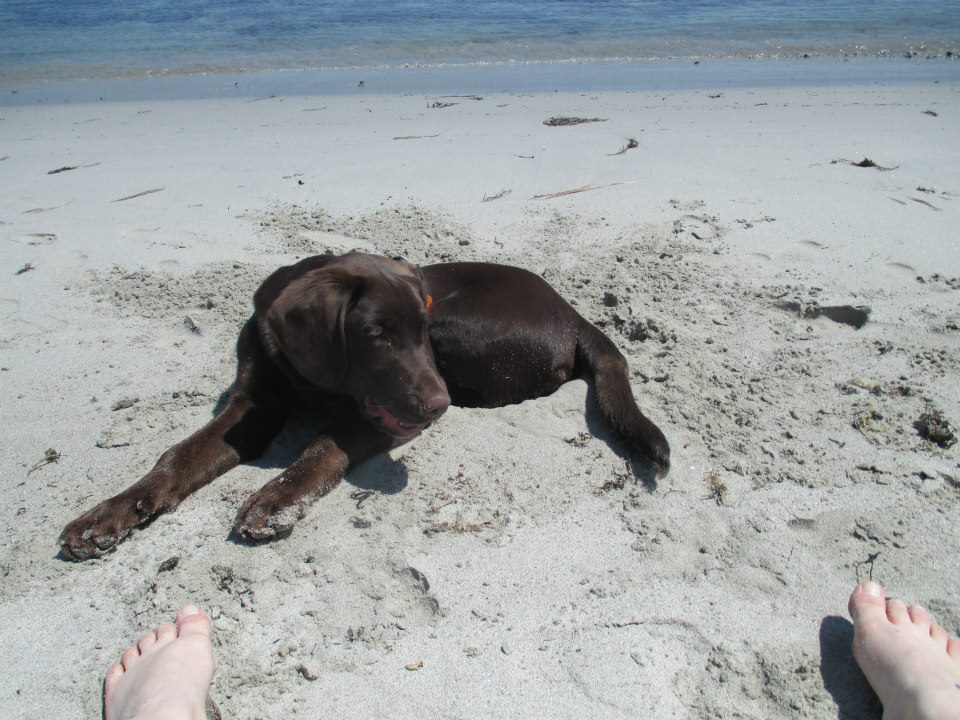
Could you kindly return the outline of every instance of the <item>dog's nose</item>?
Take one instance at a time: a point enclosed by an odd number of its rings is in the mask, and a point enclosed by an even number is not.
[[[450,398],[448,394],[444,392],[437,392],[425,400],[423,404],[424,414],[432,420],[443,414],[450,405]]]

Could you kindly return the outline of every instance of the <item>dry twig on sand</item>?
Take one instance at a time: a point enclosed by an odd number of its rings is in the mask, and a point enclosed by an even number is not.
[[[164,190],[164,187],[159,187],[140,192],[133,195],[128,196],[117,199],[111,202],[119,202],[137,198]]]
[[[598,186],[587,185],[572,189],[548,194],[535,195],[531,199],[545,200],[567,195],[596,190],[622,185],[632,184],[637,181],[621,181]]]
[[[941,208],[937,207],[925,200],[918,198],[910,197],[909,199],[914,202],[929,207],[935,211],[940,212]]]
[[[46,212],[58,209],[70,203],[66,203],[60,206],[46,207],[39,207],[26,210],[20,214],[34,214]]]

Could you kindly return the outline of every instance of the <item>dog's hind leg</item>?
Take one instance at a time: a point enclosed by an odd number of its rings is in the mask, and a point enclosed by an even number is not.
[[[282,427],[287,413],[274,400],[261,366],[265,358],[249,323],[238,342],[238,371],[237,382],[224,409],[203,428],[165,452],[153,468],[139,481],[117,495],[102,502],[66,526],[59,538],[62,557],[73,560],[83,560],[103,555],[128,536],[133,528],[145,523],[157,515],[172,510],[189,495],[238,464],[261,455]]]
[[[579,363],[586,366],[593,380],[597,401],[602,414],[617,435],[633,450],[638,451],[652,461],[657,478],[667,475],[670,465],[670,447],[662,431],[642,413],[634,397],[629,380],[627,361],[609,338],[587,321],[582,319],[578,331],[577,356]]]

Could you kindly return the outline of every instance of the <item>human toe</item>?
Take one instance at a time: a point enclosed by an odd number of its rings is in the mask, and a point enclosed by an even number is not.
[[[168,623],[164,623],[159,626],[156,631],[157,641],[157,646],[163,646],[175,640],[177,636],[177,631],[175,625]]]
[[[909,617],[913,624],[919,626],[927,628],[931,627],[932,621],[927,611],[921,606],[917,604],[911,604],[907,609]]]
[[[185,606],[177,615],[177,630],[180,637],[192,635],[209,635],[211,631],[211,622],[208,616],[201,610],[193,606]]]
[[[136,646],[132,646],[122,653],[120,661],[124,670],[130,670],[139,660],[141,656],[139,650]]]
[[[960,640],[950,636],[947,643],[947,652],[950,656],[952,658],[958,662],[960,662]]]
[[[931,624],[929,632],[931,638],[938,648],[945,650],[948,644],[949,636],[948,632],[941,626],[936,624]]]
[[[111,665],[106,674],[104,682],[105,684],[105,692],[109,693],[116,682],[124,673],[124,666],[118,662]]]
[[[848,604],[849,611],[856,625],[866,623],[883,622],[887,621],[886,612],[885,592],[881,585],[872,581],[859,583],[851,595]]]
[[[905,603],[897,599],[888,599],[886,605],[886,613],[889,620],[896,625],[905,625],[911,622],[909,612]]]
[[[151,631],[142,635],[137,642],[137,647],[141,654],[146,652],[158,641],[155,632]]]
[[[176,614],[176,620],[178,623],[186,617],[191,615],[202,614],[203,610],[195,605],[189,604],[182,607]]]

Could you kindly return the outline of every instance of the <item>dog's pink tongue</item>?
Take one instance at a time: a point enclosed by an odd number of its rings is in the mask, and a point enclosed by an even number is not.
[[[381,420],[385,428],[397,433],[403,433],[406,429],[401,426],[398,419],[383,407],[372,408],[373,413]]]

